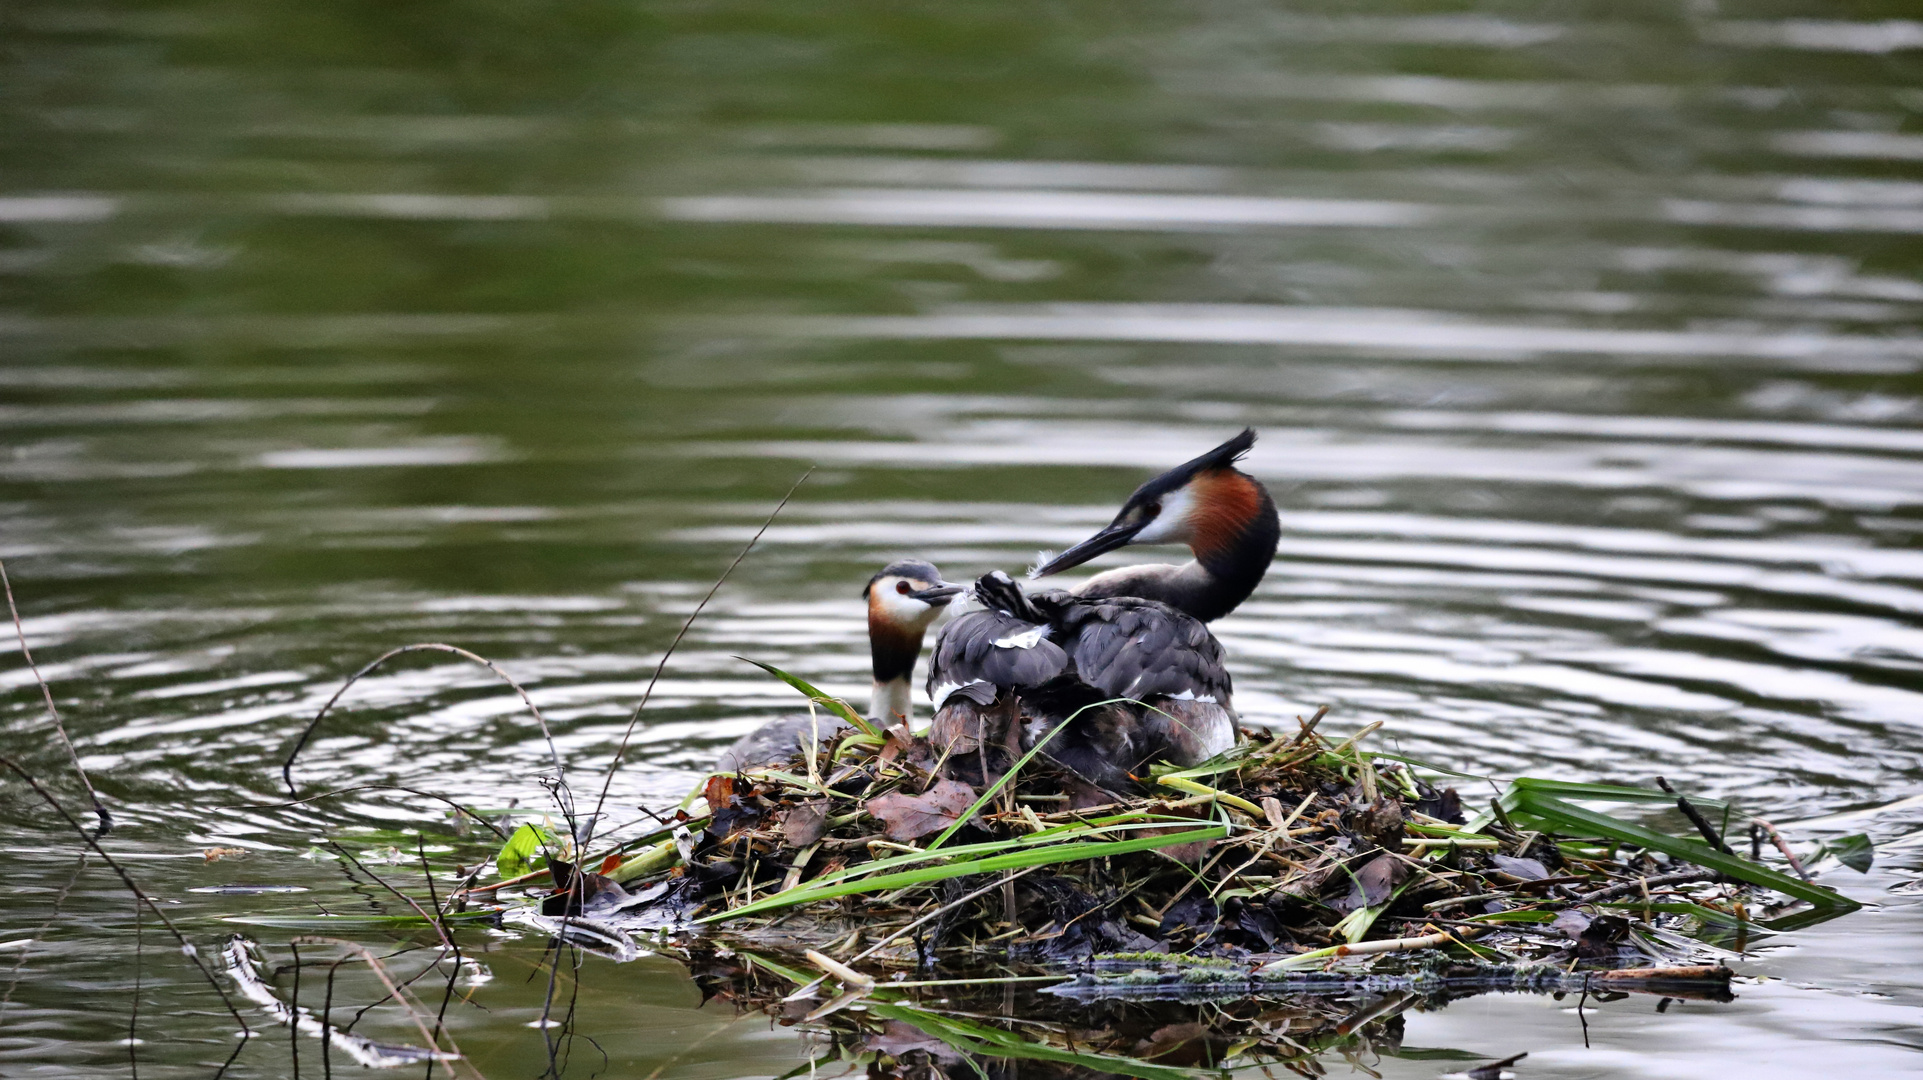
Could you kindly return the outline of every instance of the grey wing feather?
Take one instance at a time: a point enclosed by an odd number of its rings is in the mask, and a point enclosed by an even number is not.
[[[1141,700],[1149,697],[1189,695],[1227,701],[1232,689],[1221,646],[1203,623],[1160,603],[1133,599],[1117,599],[1074,606],[1070,611],[1070,636],[1065,643],[1079,679],[1111,696]]]
[[[997,687],[1022,688],[1040,685],[1060,675],[1068,666],[1068,657],[1060,646],[1046,638],[1047,628],[992,610],[981,610],[962,615],[945,626],[936,642],[927,678],[927,691],[935,698],[937,688],[945,684],[964,685],[978,682]]]

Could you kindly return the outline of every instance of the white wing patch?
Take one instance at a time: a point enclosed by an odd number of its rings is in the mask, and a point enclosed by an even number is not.
[[[949,696],[966,686],[984,684],[987,680],[975,679],[965,683],[948,682],[939,684],[935,687],[932,697],[933,704],[936,709],[940,709]]]
[[[1191,689],[1184,689],[1179,693],[1168,696],[1170,700],[1179,701],[1193,701],[1210,704],[1218,704],[1217,699],[1212,695],[1198,695]]]
[[[1031,649],[1049,637],[1051,626],[1036,626],[1029,630],[994,640],[992,644],[999,648],[1008,648]]]

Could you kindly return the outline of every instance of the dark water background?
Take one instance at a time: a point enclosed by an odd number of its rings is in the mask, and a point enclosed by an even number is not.
[[[374,793],[313,809],[217,809],[273,799],[285,745],[348,673],[393,644],[440,639],[490,655],[531,688],[573,770],[603,768],[649,672],[690,607],[807,463],[821,466],[675,655],[613,794],[617,822],[679,798],[717,748],[794,698],[732,657],[745,652],[857,695],[867,682],[858,586],[886,558],[915,553],[967,577],[1082,537],[1142,478],[1252,423],[1263,435],[1250,464],[1283,504],[1283,554],[1256,597],[1220,625],[1247,719],[1275,723],[1327,702],[1339,731],[1380,719],[1403,750],[1481,773],[1682,784],[1788,823],[1923,793],[1923,22],[1903,3],[1058,3],[126,2],[22,0],[0,10],[0,536],[34,649],[120,826],[109,841],[198,942],[218,943],[224,914],[383,904],[311,845],[359,827],[423,829],[448,861],[480,857],[431,801]],[[1491,997],[1408,1018],[1407,1046],[1529,1056],[1525,1077],[1890,1076],[1923,1072],[1919,809],[1856,818],[1882,845],[1874,872],[1824,871],[1869,909],[1745,954],[1738,1002],[1655,1011],[1645,998],[1590,1009],[1588,1049],[1568,1001]],[[127,894],[14,784],[0,785],[0,1076],[124,1075],[133,933]],[[542,801],[545,746],[487,673],[434,659],[401,664],[359,685],[300,768],[305,784],[406,783],[496,807]],[[708,1007],[668,960],[583,968],[580,1020],[626,1077],[776,1076],[807,1060],[794,1035]],[[142,1076],[199,1076],[230,1047],[234,1026],[150,924],[142,974]],[[539,1072],[539,939],[498,935],[455,1034],[491,1077]],[[74,798],[26,670],[7,660],[6,748]],[[248,1077],[291,1072],[284,1029],[240,1058]],[[191,892],[233,882],[304,885],[292,899]],[[1424,1078],[1454,1065],[1386,1056],[1379,1073]]]

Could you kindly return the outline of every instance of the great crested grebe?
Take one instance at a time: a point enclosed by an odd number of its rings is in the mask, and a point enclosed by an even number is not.
[[[1076,719],[1048,748],[1049,755],[1104,787],[1117,788],[1155,758],[1192,765],[1233,745],[1236,721],[1223,651],[1204,623],[1233,611],[1261,581],[1279,543],[1280,527],[1273,501],[1260,483],[1234,467],[1256,436],[1246,429],[1232,440],[1139,486],[1109,526],[1034,570],[1036,576],[1059,572],[1126,544],[1187,543],[1196,559],[1188,564],[1135,566],[1097,575],[1073,591],[1047,590],[1025,595],[1019,585],[999,571],[980,578],[973,591],[985,610],[964,614],[942,630],[931,661],[927,687],[937,709],[930,737],[958,756],[979,752],[984,775],[1006,765],[1013,755],[1068,716]]]
[[[1030,576],[1041,577],[1078,566],[1102,554],[1127,545],[1183,543],[1195,558],[1184,565],[1152,564],[1124,567],[1099,574],[1071,590],[1076,596],[1091,598],[1126,596],[1160,601],[1206,623],[1224,616],[1241,604],[1265,576],[1280,541],[1280,522],[1274,502],[1264,486],[1234,466],[1252,448],[1257,433],[1247,429],[1213,449],[1140,485],[1110,524],[1092,536],[1034,569]]]
[[[869,580],[861,594],[866,603],[873,681],[868,717],[884,727],[899,722],[907,724],[912,716],[911,678],[928,627],[964,588],[944,581],[935,566],[920,559],[904,559],[889,564]],[[730,772],[785,761],[809,740],[817,719],[806,714],[771,720],[724,750],[715,763],[715,772]],[[824,739],[845,726],[824,714],[819,717],[820,737]]]

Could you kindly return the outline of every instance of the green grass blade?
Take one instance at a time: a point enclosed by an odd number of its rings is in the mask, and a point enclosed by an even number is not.
[[[1678,796],[1657,790],[1608,784],[1583,783],[1525,777],[1516,779],[1512,786],[1519,789],[1533,791],[1558,798],[1623,803],[1659,803],[1674,806]],[[1724,801],[1693,797],[1689,801],[1699,808],[1721,812],[1734,808]]]
[[[1662,804],[1675,807],[1677,796],[1654,789],[1616,785],[1562,781],[1522,776],[1511,782],[1503,804],[1505,811],[1512,808],[1508,799],[1508,792],[1526,790],[1557,798],[1617,803]],[[1465,832],[1478,833],[1496,818],[1492,812],[1485,809],[1472,818],[1464,828]],[[1735,810],[1732,805],[1720,800],[1691,798],[1692,804],[1721,814]]]
[[[1659,832],[1545,794],[1541,787],[1518,780],[1502,798],[1504,809],[1511,814],[1527,814],[1569,832],[1606,837],[1664,853],[1752,884],[1768,888],[1825,908],[1847,911],[1859,908],[1859,904],[1831,890],[1779,872],[1762,865],[1713,849],[1703,843]]]
[[[1227,835],[1226,827],[1215,827],[1121,841],[1081,842],[1056,845],[896,873],[870,876],[820,887],[812,883],[697,920],[701,923],[713,923],[836,897],[928,884],[955,877],[1106,857],[1200,841],[1220,839]]]
[[[937,849],[974,816],[1001,790],[1058,734],[1077,716],[1087,708],[1097,707],[1092,705],[1077,711],[1057,724],[1027,752],[1011,766],[1007,772],[979,796],[976,801],[931,843],[927,850]],[[1097,703],[1108,704],[1113,701]]]
[[[1146,827],[1148,822],[1133,822],[1104,826],[1094,824],[1063,827],[1068,831],[1056,830],[1005,840],[988,841],[935,851],[917,851],[857,865],[824,875],[807,883],[809,887],[828,884],[851,878],[865,876],[885,870],[941,859],[997,854],[1042,843]],[[1172,824],[1191,824],[1195,819],[1172,819]]]
[[[745,657],[735,657],[758,667],[789,685],[865,734],[879,739],[884,737],[871,721],[861,716],[845,702],[827,694],[806,681],[771,665]]]
[[[507,879],[516,877],[546,865],[543,849],[546,845],[553,842],[553,837],[544,828],[525,822],[514,831],[500,849],[496,857],[496,864],[500,879]]]

